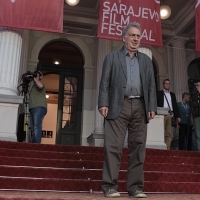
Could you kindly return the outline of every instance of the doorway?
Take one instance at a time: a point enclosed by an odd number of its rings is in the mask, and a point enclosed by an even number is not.
[[[44,76],[43,81],[45,85],[46,89],[48,107],[48,111],[43,123],[44,129],[44,136],[46,130],[46,135],[47,139],[43,139],[43,141],[50,141],[50,136],[55,144],[74,145],[81,145],[82,119],[82,111],[83,77],[84,70],[83,69],[84,63],[82,55],[79,49],[75,45],[65,41],[54,41],[44,47],[41,51],[38,58],[39,62],[38,69],[42,72]],[[53,124],[52,119],[55,123],[55,129],[51,128],[52,124]],[[49,137],[49,131],[53,131],[52,132]]]

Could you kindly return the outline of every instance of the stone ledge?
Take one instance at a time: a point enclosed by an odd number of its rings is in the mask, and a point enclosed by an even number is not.
[[[18,104],[22,104],[23,102],[23,98],[25,97],[21,96],[17,96],[11,95],[0,94],[0,103],[5,103]]]
[[[162,149],[167,150],[166,144],[162,141],[155,141],[157,142],[151,141],[147,141],[146,144],[146,148],[157,149]]]
[[[0,140],[4,141],[8,141],[17,142],[17,135],[14,133],[1,133],[0,131]]]
[[[166,115],[170,114],[168,113],[169,109],[167,108],[161,107],[157,107],[157,115]]]
[[[87,142],[90,143],[90,141],[94,140],[95,139],[104,139],[104,134],[100,134],[92,133],[91,135],[87,137]]]

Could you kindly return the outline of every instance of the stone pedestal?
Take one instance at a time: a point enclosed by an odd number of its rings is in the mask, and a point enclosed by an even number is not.
[[[1,112],[0,119],[1,124],[0,133],[0,140],[13,141],[17,141],[17,134],[16,136],[17,131],[18,113],[19,104],[22,104],[23,102],[23,98],[22,96],[4,95],[0,94],[0,114]]]
[[[164,142],[164,115],[167,115],[168,113],[168,109],[166,108],[162,108],[158,107],[157,110],[157,114],[153,120],[150,120],[149,124],[147,126],[147,137],[146,148],[163,149],[167,149],[166,146],[166,144]],[[104,134],[98,134],[92,133],[87,139],[90,146],[103,146],[104,144]],[[128,136],[124,139],[127,140]],[[127,141],[125,141],[125,144],[127,144]],[[128,130],[127,133],[128,135]]]
[[[94,133],[93,133],[87,138],[87,142],[89,143],[89,146],[104,146],[104,134]]]
[[[164,142],[164,115],[167,115],[168,113],[168,109],[166,108],[162,108],[158,107],[157,110],[157,115],[153,118],[155,119],[150,120],[150,121],[147,127],[147,137],[146,148],[164,149],[167,149],[166,144]]]

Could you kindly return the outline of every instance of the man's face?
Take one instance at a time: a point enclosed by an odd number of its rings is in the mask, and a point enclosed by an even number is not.
[[[190,95],[186,95],[185,98],[186,103],[189,103],[190,101]]]
[[[123,41],[125,46],[128,51],[132,52],[136,52],[139,47],[140,43],[140,39],[141,35],[140,30],[134,27],[130,27],[125,36],[123,36]]]
[[[189,103],[190,101],[190,95],[187,95],[186,98],[186,102]]]
[[[163,89],[168,90],[170,90],[170,81],[165,81],[163,85]]]

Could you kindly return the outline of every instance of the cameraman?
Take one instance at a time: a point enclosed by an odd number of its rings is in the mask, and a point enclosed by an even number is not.
[[[35,76],[33,76],[34,83],[30,90],[29,105],[30,116],[32,133],[32,143],[41,143],[42,131],[42,122],[47,112],[47,105],[45,93],[46,92],[44,84],[41,81],[42,77],[42,73],[38,71],[37,71],[33,73],[37,75]]]
[[[194,118],[195,129],[196,137],[196,143],[197,147],[196,145],[198,151],[200,151],[200,82],[196,82],[198,83],[195,83],[196,88],[196,92],[194,92],[193,97],[192,99],[191,97],[191,101],[190,103],[192,107],[192,114]]]

